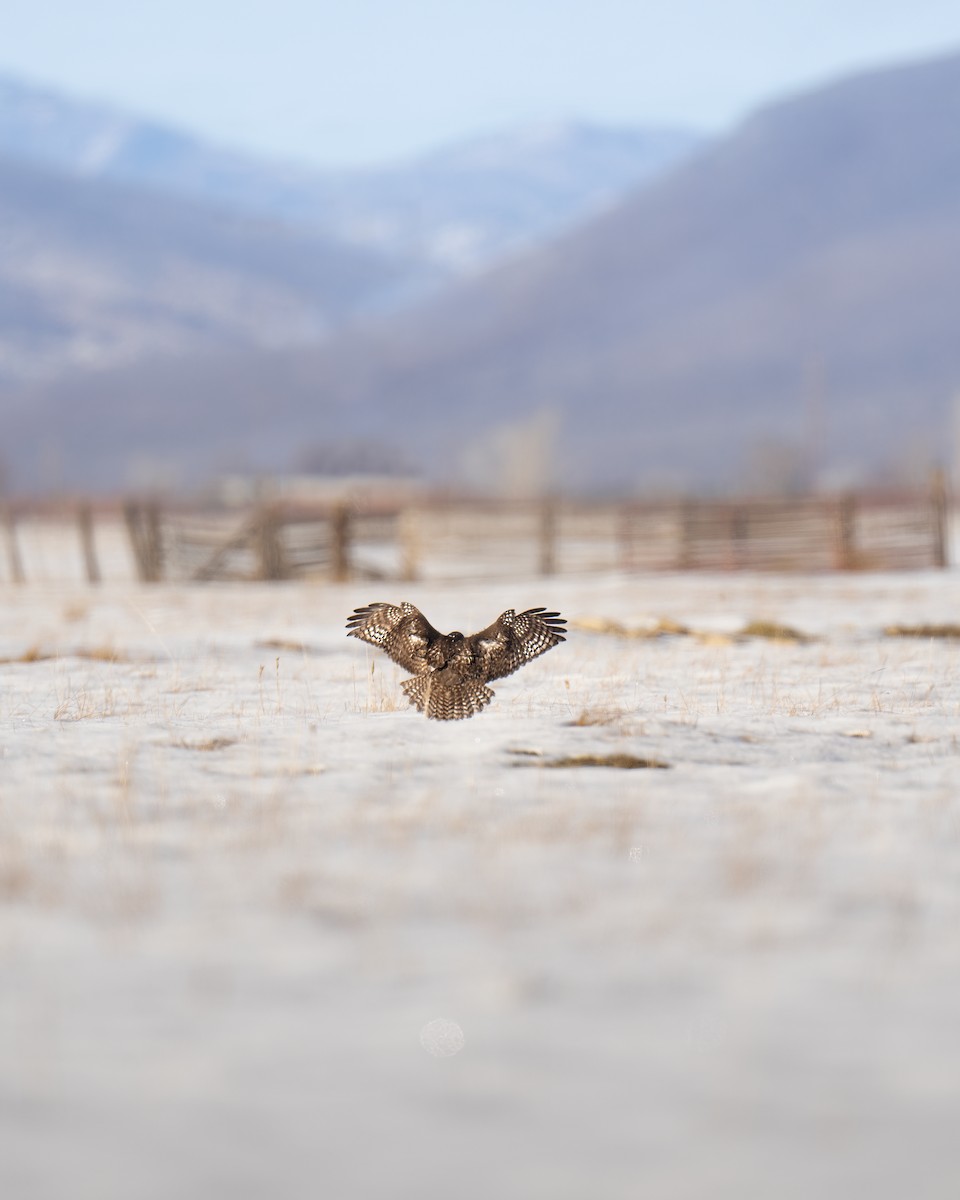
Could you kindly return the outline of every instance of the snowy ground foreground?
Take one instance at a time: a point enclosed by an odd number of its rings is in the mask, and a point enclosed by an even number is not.
[[[954,621],[960,611],[960,577],[932,575],[895,577],[664,577],[392,589],[322,585],[165,588],[4,587],[1,600],[0,738],[0,1195],[11,1197],[548,1197],[956,1197],[960,1094],[960,643],[884,638],[885,624]],[[508,605],[559,607],[573,619],[611,618],[633,626],[665,616],[710,636],[635,640],[574,630],[566,644],[497,686],[492,708],[466,723],[435,724],[400,706],[399,669],[342,631],[350,609],[373,599],[419,602],[439,628],[479,629]],[[617,752],[658,759],[672,769],[548,768],[552,757]],[[786,622],[817,639],[807,644],[729,638],[754,617]],[[436,1039],[423,1027],[442,1017],[462,1029],[464,1045]]]

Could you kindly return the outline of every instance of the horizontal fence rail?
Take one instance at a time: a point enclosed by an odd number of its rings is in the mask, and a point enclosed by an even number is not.
[[[132,500],[120,505],[9,505],[0,512],[0,579],[12,583],[80,578],[93,582],[130,577],[145,583],[303,579],[439,580],[653,571],[749,571],[904,570],[948,566],[948,493],[939,479],[929,493],[881,493],[740,500],[682,500],[588,504],[559,498],[527,503],[498,500],[427,501],[374,509],[348,503],[320,506],[278,504],[214,509]]]

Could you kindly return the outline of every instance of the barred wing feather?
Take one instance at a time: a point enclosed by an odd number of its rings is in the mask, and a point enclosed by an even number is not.
[[[349,634],[383,650],[391,659],[410,672],[418,674],[428,669],[427,650],[441,636],[417,608],[407,601],[398,605],[376,602],[355,609],[347,623]]]
[[[506,610],[493,624],[469,639],[482,666],[480,673],[485,680],[501,678],[513,673],[525,664],[565,640],[566,627],[565,620],[558,612],[549,612],[542,608],[533,608],[517,614],[511,609]]]

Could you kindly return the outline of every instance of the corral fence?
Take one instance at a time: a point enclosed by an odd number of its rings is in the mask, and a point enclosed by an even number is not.
[[[77,577],[96,583],[105,578],[131,577],[144,581],[281,580],[297,578],[431,580],[504,576],[656,571],[797,571],[918,569],[949,566],[948,495],[940,478],[926,493],[887,492],[752,499],[634,501],[594,503],[555,498],[532,502],[497,500],[426,500],[389,506],[261,504],[242,508],[201,508],[132,499],[123,504],[7,505],[1,517],[5,554],[0,576],[12,582]]]

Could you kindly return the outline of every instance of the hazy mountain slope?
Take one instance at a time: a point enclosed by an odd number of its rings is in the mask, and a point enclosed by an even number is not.
[[[453,270],[474,270],[527,246],[536,245],[608,207],[628,192],[660,176],[687,156],[702,139],[686,130],[611,128],[581,123],[570,123],[528,128],[467,140],[410,162],[342,177],[330,185],[322,204],[323,221],[342,235],[385,247],[406,246]]]
[[[0,228],[4,247],[0,259],[0,378],[10,385],[25,378],[54,378],[80,367],[106,367],[163,352],[177,354],[218,345],[274,345],[317,339],[348,316],[381,301],[386,292],[405,286],[412,267],[374,252],[338,245],[327,240],[107,181],[77,179],[0,158]]]
[[[557,414],[557,461],[564,480],[593,488],[674,480],[703,485],[735,481],[745,457],[766,437],[791,441],[808,470],[896,462],[909,450],[944,452],[948,403],[960,387],[960,131],[948,115],[960,110],[960,56],[865,75],[768,107],[730,136],[572,236],[456,290],[434,304],[337,340],[322,351],[274,355],[256,383],[252,366],[205,364],[202,385],[189,362],[170,366],[165,388],[175,407],[147,418],[138,442],[92,445],[87,478],[114,479],[133,444],[155,446],[179,464],[188,440],[171,433],[174,410],[195,411],[204,402],[208,428],[228,431],[224,437],[189,441],[189,466],[198,471],[227,452],[269,465],[291,460],[305,443],[359,436],[390,444],[435,476],[462,480],[465,468],[499,471],[509,444],[539,410]],[[64,387],[30,398],[69,446],[78,429],[76,391]],[[102,381],[96,398],[105,411],[120,407],[126,383]]]
[[[593,483],[671,477],[703,482],[729,480],[756,442],[770,435],[808,445],[818,468],[896,460],[908,443],[942,452],[946,409],[960,385],[960,271],[960,128],[944,115],[960,110],[960,56],[941,61],[865,75],[766,109],[730,137],[576,235],[484,279],[428,311],[399,320],[375,339],[340,347],[320,362],[323,393],[336,398],[345,378],[357,413],[371,429],[382,411],[395,413],[428,463],[442,462],[479,429],[546,406],[562,414],[566,476]],[[354,383],[361,359],[363,386]]]
[[[582,124],[559,124],[472,139],[411,160],[368,170],[317,170],[264,160],[209,144],[186,133],[98,104],[76,100],[48,90],[0,77],[0,154],[79,175],[139,184],[237,211],[274,218],[406,257],[417,255],[445,269],[475,268],[521,245],[537,242],[583,218],[674,164],[700,140],[692,131],[672,129],[618,129]]]

